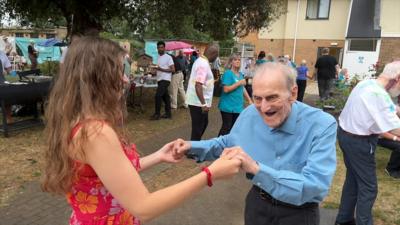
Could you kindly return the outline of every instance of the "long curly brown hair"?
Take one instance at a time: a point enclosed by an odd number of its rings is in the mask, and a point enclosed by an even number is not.
[[[51,91],[46,109],[45,117],[46,121],[47,147],[45,151],[45,161],[42,185],[44,191],[60,194],[64,194],[70,191],[72,183],[76,170],[74,166],[74,155],[78,154],[80,158],[84,158],[85,155],[82,147],[88,139],[87,129],[83,126],[77,139],[72,143],[80,143],[73,148],[78,150],[78,152],[70,153],[71,145],[70,137],[72,128],[80,121],[91,119],[103,120],[114,129],[121,138],[126,138],[121,127],[123,119],[126,115],[126,109],[123,97],[123,83],[122,79],[123,73],[123,57],[125,53],[123,49],[116,43],[110,40],[97,37],[82,37],[70,46],[64,62],[61,66],[59,74]]]

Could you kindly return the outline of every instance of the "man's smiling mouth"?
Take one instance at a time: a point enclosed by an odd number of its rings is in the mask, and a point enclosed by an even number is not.
[[[266,112],[264,113],[265,115],[270,117],[274,115],[276,112],[277,111],[274,111],[270,112]]]

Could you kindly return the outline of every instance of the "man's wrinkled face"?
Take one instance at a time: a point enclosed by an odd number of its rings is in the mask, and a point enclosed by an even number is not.
[[[291,105],[296,101],[297,95],[297,86],[293,86],[289,92],[286,82],[286,78],[281,71],[277,70],[265,70],[263,75],[256,76],[253,81],[253,98],[254,104],[256,108],[259,112],[264,121],[269,127],[274,128],[278,128],[285,122],[289,115],[291,111]]]

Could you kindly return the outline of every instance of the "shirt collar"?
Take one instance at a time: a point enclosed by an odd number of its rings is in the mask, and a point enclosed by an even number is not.
[[[298,106],[297,102],[296,102],[292,104],[291,109],[289,116],[283,124],[284,125],[272,130],[277,130],[285,132],[291,134],[295,134],[296,127],[298,115]]]

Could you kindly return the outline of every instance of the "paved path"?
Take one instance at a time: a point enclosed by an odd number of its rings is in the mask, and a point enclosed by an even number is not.
[[[220,182],[211,188],[206,188],[191,200],[180,207],[146,224],[153,225],[202,225],[206,224],[215,225],[243,225],[244,198],[251,185],[244,177],[244,175],[240,175],[229,181]],[[0,225],[67,225],[69,216],[71,212],[64,198],[52,196],[46,193],[41,192],[39,186],[38,182],[26,183],[22,192],[12,199],[10,205],[0,209]],[[189,121],[182,126],[159,135],[153,136],[151,140],[147,140],[137,143],[138,148],[146,155],[157,149],[167,142],[178,137],[189,138],[190,126]],[[210,115],[210,121],[204,138],[210,138],[216,135],[220,127],[220,116],[218,111],[213,111]],[[336,210],[331,210],[321,209],[321,225],[329,225],[333,224]],[[161,172],[168,168],[168,165],[162,165],[143,173],[143,180],[150,179]],[[307,99],[315,99],[315,84],[311,84],[307,90]]]

